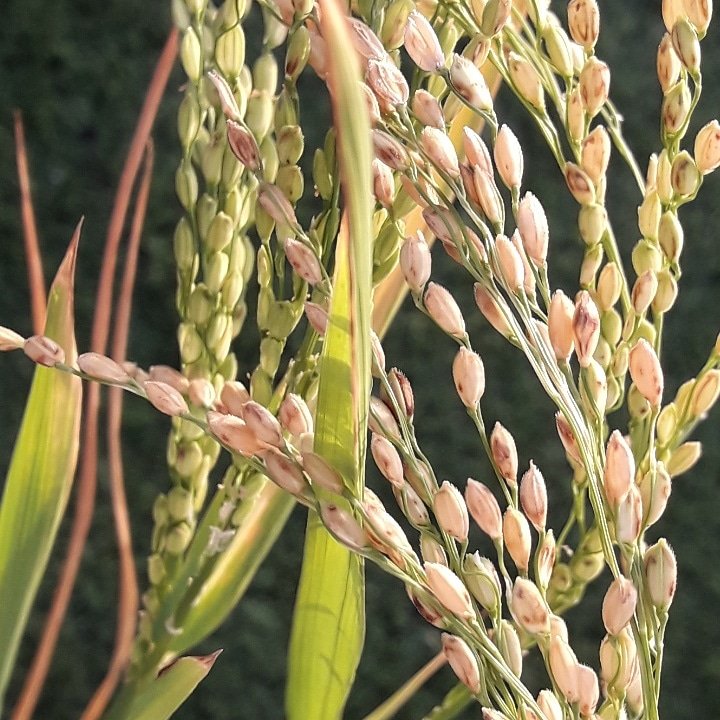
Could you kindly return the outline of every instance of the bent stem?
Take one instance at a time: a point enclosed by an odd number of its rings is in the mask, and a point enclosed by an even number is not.
[[[42,256],[40,251],[38,234],[32,198],[30,175],[22,113],[17,109],[13,114],[17,169],[21,200],[21,211],[25,249],[33,322],[33,329],[35,334],[42,334],[45,324],[46,302],[46,291],[43,270]]]
[[[111,387],[108,396],[108,424],[107,431],[109,478],[113,515],[118,546],[118,603],[115,645],[107,673],[83,712],[81,720],[95,720],[101,716],[111,697],[129,660],[136,623],[136,618],[139,601],[139,590],[132,549],[132,537],[124,483],[121,435],[123,392],[120,387]],[[153,146],[151,140],[147,147],[145,164],[132,223],[123,277],[117,304],[117,316],[111,355],[118,364],[126,359],[132,301],[140,243],[147,207],[154,161]]]
[[[363,720],[390,720],[437,671],[446,664],[446,658],[441,651],[427,663],[405,683],[392,694],[387,700],[366,716]]]

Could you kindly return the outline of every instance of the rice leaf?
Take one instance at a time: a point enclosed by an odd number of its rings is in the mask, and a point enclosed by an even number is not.
[[[397,690],[384,702],[364,718],[364,720],[392,720],[409,701],[439,669],[445,665],[447,661],[442,650],[427,663]]]
[[[371,166],[370,129],[365,102],[359,89],[357,59],[348,50],[351,45],[345,19],[334,0],[322,1],[322,33],[328,44],[329,75],[346,211],[336,248],[333,295],[322,355],[316,421],[315,450],[342,473],[347,487],[358,496],[362,493],[370,380],[371,248]],[[365,638],[363,560],[336,542],[324,528],[315,513],[309,514],[303,563],[296,602],[289,654],[286,708],[288,720],[334,720],[341,716],[353,682]]]
[[[136,694],[128,707],[122,709],[122,715],[117,715],[111,711],[106,720],[121,717],[126,720],[168,720],[192,693],[197,686],[209,673],[222,650],[219,650],[207,656],[189,656],[180,658],[162,670],[156,678]]]
[[[230,545],[224,552],[192,604],[180,627],[181,632],[172,639],[169,651],[178,655],[197,644],[210,634],[225,620],[241,599],[260,566],[273,546],[283,528],[295,504],[295,498],[268,481],[253,503],[253,511],[239,527]]]
[[[42,577],[69,497],[77,461],[81,407],[81,381],[70,374],[39,366],[36,370],[21,426],[14,448],[0,508],[0,652],[0,706],[35,595]],[[49,292],[45,333],[63,347],[68,365],[74,363],[76,356],[73,313],[74,269],[80,230],[79,225]]]

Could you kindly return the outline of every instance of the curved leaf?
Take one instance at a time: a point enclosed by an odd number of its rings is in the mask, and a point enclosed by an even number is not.
[[[0,654],[0,706],[30,609],[45,569],[70,492],[77,460],[81,406],[81,381],[75,376],[44,367],[37,367],[10,465],[0,508]],[[74,363],[76,355],[73,314],[74,269],[80,230],[79,225],[49,293],[45,334],[63,346],[68,364]]]
[[[209,656],[190,656],[180,658],[161,670],[158,676],[134,696],[128,708],[123,710],[121,717],[130,720],[166,720],[174,714],[211,670],[217,658],[222,651],[219,650]],[[106,720],[112,720],[116,715],[111,711]]]

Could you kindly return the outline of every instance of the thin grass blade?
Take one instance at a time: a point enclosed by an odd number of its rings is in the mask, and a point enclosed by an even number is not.
[[[445,696],[439,705],[435,706],[428,714],[424,716],[423,720],[451,720],[455,718],[469,705],[475,700],[465,684],[457,683]]]
[[[35,595],[46,567],[60,521],[64,513],[72,485],[78,453],[82,387],[79,378],[49,368],[37,367],[25,412],[10,464],[0,509],[0,654],[0,706]],[[64,348],[67,364],[73,364],[77,355],[75,342],[73,308],[74,272],[80,229],[79,224],[50,290],[47,309],[45,333]]]
[[[338,240],[335,258],[334,287],[327,334],[323,345],[316,422],[315,449],[342,473],[348,486],[357,496],[362,494],[370,379],[371,252],[372,224],[370,126],[365,102],[360,92],[357,58],[346,50],[351,46],[345,18],[335,0],[322,1],[322,33],[328,44],[329,75],[346,211]],[[353,682],[365,638],[363,560],[336,542],[324,528],[316,514],[310,512],[290,645],[285,714],[291,720],[340,718]]]

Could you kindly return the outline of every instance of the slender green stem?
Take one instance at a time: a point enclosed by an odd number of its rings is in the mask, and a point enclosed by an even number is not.
[[[621,275],[622,280],[620,301],[623,309],[624,317],[628,317],[632,310],[632,306],[629,288],[629,285],[615,235],[608,220],[607,228],[602,240],[603,247],[608,258],[612,262],[616,265]]]
[[[645,717],[649,720],[659,720],[658,697],[653,669],[652,656],[648,635],[648,627],[652,626],[652,620],[647,617],[644,604],[640,602],[637,607],[637,612],[631,623],[633,634],[639,653],[640,666],[642,681],[642,689]],[[639,554],[637,551],[631,561],[631,572],[634,583],[640,590],[640,595],[642,599],[644,585],[642,569],[640,565]]]
[[[637,161],[631,149],[627,143],[622,133],[621,126],[621,117],[612,101],[608,100],[600,112],[607,123],[607,128],[611,138],[621,156],[625,161],[632,173],[641,195],[645,194],[645,180]]]
[[[470,408],[468,412],[476,427],[484,449],[489,461],[492,466],[498,481],[500,487],[504,495],[506,500],[509,505],[516,505],[507,485],[507,483],[502,476],[498,467],[495,462],[487,436],[483,419],[479,408]]]
[[[451,720],[461,713],[466,707],[472,703],[474,699],[468,688],[462,684],[458,684],[446,694],[441,703],[431,710],[428,714],[424,716],[423,720]]]

